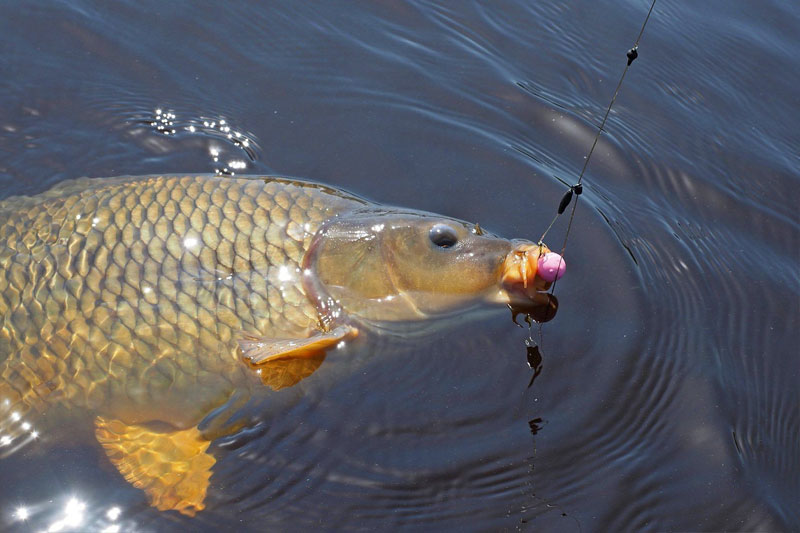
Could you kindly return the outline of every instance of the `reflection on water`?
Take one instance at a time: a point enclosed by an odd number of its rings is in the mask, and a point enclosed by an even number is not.
[[[224,118],[211,119],[203,117],[197,119],[179,120],[177,115],[173,112],[156,108],[153,117],[135,119],[131,122],[149,126],[162,135],[179,135],[219,140],[223,142],[211,144],[208,151],[212,159],[215,174],[234,176],[237,171],[247,170],[247,162],[241,159],[230,159],[226,162],[220,162],[222,147],[228,145],[241,149],[246,155],[250,161],[255,161],[257,157],[258,144],[251,135],[232,128]],[[137,135],[136,130],[132,130],[131,135]]]
[[[798,353],[800,233],[795,82],[800,76],[799,8],[793,2],[757,2],[657,4],[640,49],[587,171],[569,249],[570,276],[558,288],[559,315],[547,325],[527,366],[526,334],[499,314],[455,326],[445,338],[362,340],[331,355],[302,392],[287,390],[240,408],[244,428],[209,447],[217,462],[205,510],[193,519],[152,511],[91,442],[92,426],[77,424],[61,433],[26,413],[3,410],[0,434],[0,471],[6,526],[45,531],[66,518],[68,501],[85,502],[83,525],[94,531],[135,520],[136,528],[160,531],[305,528],[531,529],[561,531],[681,530],[796,530],[800,528]],[[196,172],[284,174],[325,182],[383,202],[475,220],[498,234],[536,239],[546,227],[566,184],[577,174],[649,3],[533,3],[514,0],[452,5],[443,2],[369,3],[359,6],[289,4],[192,6],[184,2],[107,4],[85,0],[42,9],[28,2],[0,7],[0,27],[8,45],[0,60],[6,79],[0,123],[0,182],[3,196],[38,193],[70,177]],[[124,510],[115,520],[105,514],[115,507]]]
[[[0,399],[0,458],[4,458],[10,456],[31,442],[39,439],[40,433],[33,426],[19,411],[13,410],[10,400],[6,399]]]
[[[123,519],[123,509],[118,506],[107,507],[104,513],[102,508],[94,509],[79,497],[74,496],[52,498],[41,503],[33,503],[19,506],[14,511],[8,525],[21,530],[52,533],[89,531],[99,533],[135,532],[139,530],[134,521]]]

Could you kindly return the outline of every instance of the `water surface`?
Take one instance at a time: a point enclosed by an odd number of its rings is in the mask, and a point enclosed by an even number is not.
[[[181,531],[292,529],[437,529],[585,531],[800,530],[800,356],[796,343],[800,320],[800,193],[797,80],[800,76],[800,7],[784,2],[685,3],[660,0],[589,167],[566,253],[570,271],[557,288],[559,315],[542,329],[542,371],[531,387],[524,342],[527,335],[502,310],[417,340],[372,339],[324,365],[307,395],[261,417],[259,425],[211,444],[217,463],[206,510],[193,519],[149,508],[142,493],[125,483],[91,439],[91,424],[47,431],[0,462],[1,528],[38,532],[60,522],[71,499],[82,530]],[[17,2],[1,7],[0,196],[38,193],[67,178],[221,171],[303,177],[346,189],[370,199],[471,220],[503,236],[537,239],[548,223],[567,184],[574,182],[648,8],[649,2],[503,2],[244,3],[132,2]],[[560,220],[547,239],[557,249],[563,243],[567,220]]]

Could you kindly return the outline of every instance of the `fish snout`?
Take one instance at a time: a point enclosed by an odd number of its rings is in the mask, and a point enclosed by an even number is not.
[[[548,310],[547,315],[554,314],[557,305],[546,291],[551,287],[552,283],[563,276],[566,266],[562,257],[558,254],[550,251],[546,245],[532,243],[528,241],[514,241],[515,247],[507,254],[502,267],[501,282],[505,295],[512,310],[527,313]]]
[[[521,284],[523,289],[530,289],[538,291],[547,290],[552,282],[562,277],[566,269],[566,265],[562,257],[558,254],[553,252],[544,244],[536,244],[526,241],[515,241],[516,247],[509,252],[504,261],[502,269],[502,282],[507,289]]]

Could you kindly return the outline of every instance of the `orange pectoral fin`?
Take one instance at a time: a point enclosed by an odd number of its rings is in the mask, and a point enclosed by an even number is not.
[[[95,420],[95,434],[110,460],[127,481],[145,492],[151,505],[160,510],[176,510],[185,515],[192,516],[205,507],[204,502],[215,459],[205,451],[211,442],[203,438],[196,428],[165,433],[156,432],[140,425],[127,425],[119,421],[106,419],[98,416]]]
[[[251,368],[257,372],[262,382],[274,390],[278,390],[294,385],[317,370],[324,360],[326,351],[347,338],[355,337],[359,332],[356,328],[349,326],[339,326],[328,332],[318,332],[305,339],[275,339],[246,336],[239,340],[239,344],[243,358]]]

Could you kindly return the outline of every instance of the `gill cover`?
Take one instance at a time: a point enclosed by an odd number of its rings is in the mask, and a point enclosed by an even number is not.
[[[481,300],[497,295],[504,259],[513,247],[510,241],[486,234],[472,224],[419,212],[381,209],[371,209],[351,213],[329,220],[316,234],[304,261],[304,282],[309,294],[324,309],[337,308],[367,321],[414,321],[462,310]]]

